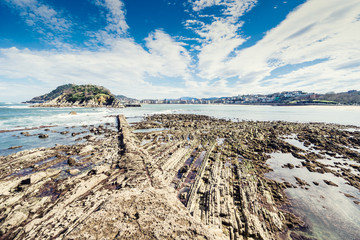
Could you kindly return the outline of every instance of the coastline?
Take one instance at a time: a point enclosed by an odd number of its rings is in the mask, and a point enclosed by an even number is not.
[[[253,103],[238,103],[234,104],[216,103],[211,103],[197,104],[189,103],[185,104],[181,103],[177,104],[177,103],[172,104],[164,103],[140,103],[143,105],[191,105],[198,106],[196,105],[204,106],[208,105],[219,106],[219,105],[224,106],[273,106],[278,107],[276,106],[283,107],[287,107],[285,106],[294,107],[298,106],[300,107],[307,106],[311,107],[312,106],[317,106],[321,107],[323,106],[336,107],[351,107],[360,108],[360,105],[339,104],[284,104],[264,103],[257,103],[259,104]]]
[[[105,105],[87,104],[74,104],[70,103],[64,104],[58,104],[40,103],[42,104],[37,104],[29,105],[29,107],[36,108],[124,108],[124,106],[122,105]]]
[[[342,178],[355,188],[359,190],[359,177],[341,168],[343,176],[316,159],[332,152],[355,159],[354,172],[359,170],[360,155],[350,149],[334,147],[338,144],[360,147],[360,142],[351,142],[338,137],[352,135],[359,139],[358,132],[349,132],[334,124],[315,124],[280,122],[262,122],[244,121],[239,123],[198,115],[151,115],[141,122],[129,126],[123,117],[118,118],[118,131],[105,127],[93,127],[88,129],[94,133],[94,138],[87,137],[86,142],[69,146],[59,145],[52,148],[27,150],[0,158],[1,164],[0,184],[6,204],[0,206],[4,210],[0,227],[2,235],[11,238],[20,237],[41,236],[46,237],[45,232],[49,231],[55,236],[78,237],[85,232],[90,236],[130,236],[134,237],[147,236],[142,234],[159,234],[157,227],[164,230],[163,239],[173,234],[164,228],[169,222],[180,218],[188,222],[189,233],[188,237],[205,236],[211,239],[235,239],[246,236],[261,236],[265,239],[289,239],[299,237],[307,238],[309,228],[294,215],[286,210],[288,201],[283,190],[299,188],[306,192],[306,188],[316,188],[316,185],[310,187],[303,182],[300,175],[295,182],[277,182],[265,177],[271,170],[267,164],[272,152],[279,152],[290,154],[304,163],[297,168],[320,174],[325,172]],[[281,135],[295,133],[298,139],[305,143],[309,142],[317,147],[318,153],[307,152],[284,141]],[[165,213],[167,219],[155,219],[147,214],[151,211],[161,211],[150,208],[155,202],[165,209],[172,209]],[[16,200],[21,196],[32,203],[15,210]],[[125,196],[138,199],[137,204],[143,206],[140,210],[134,206],[134,200],[129,202]],[[53,219],[36,220],[40,214],[51,215]],[[176,233],[184,226],[175,222],[172,226]],[[333,145],[323,144],[330,137],[334,138]],[[321,182],[322,187],[336,187]],[[57,226],[50,230],[47,224],[53,224]],[[105,225],[111,225],[117,231],[108,229]],[[95,227],[103,230],[99,232],[91,231]],[[4,163],[13,165],[10,171]],[[124,204],[113,200],[121,198]],[[140,129],[157,129],[150,132]],[[145,230],[140,233],[138,224]],[[124,223],[125,215],[130,223]],[[263,216],[267,216],[267,221],[262,221]],[[61,210],[58,206],[69,206]],[[114,220],[115,215],[123,218]],[[136,134],[132,133],[133,129],[138,129]],[[287,165],[286,169],[290,169],[292,165]],[[84,214],[85,219],[78,214]],[[94,207],[80,207],[89,205]]]

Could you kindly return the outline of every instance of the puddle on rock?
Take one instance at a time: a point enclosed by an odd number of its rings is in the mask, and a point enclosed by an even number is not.
[[[147,133],[157,131],[166,131],[171,129],[167,128],[150,128],[148,129],[137,129],[132,132],[135,133]]]
[[[295,158],[291,154],[277,153],[273,153],[267,162],[274,171],[266,174],[265,176],[276,181],[281,182],[286,181],[299,187],[295,188],[288,188],[285,191],[291,203],[290,209],[297,215],[303,219],[309,226],[309,233],[311,236],[321,240],[344,239],[359,239],[360,219],[360,207],[353,202],[360,200],[360,194],[357,189],[347,184],[345,180],[330,173],[326,173],[322,174],[317,172],[310,172],[304,167],[290,169],[281,167],[285,164],[290,163],[297,166],[302,160]],[[307,182],[310,186],[306,186],[307,190],[298,186],[295,176]],[[327,185],[323,180],[331,181],[339,187]],[[354,197],[348,197],[344,195],[346,194]]]

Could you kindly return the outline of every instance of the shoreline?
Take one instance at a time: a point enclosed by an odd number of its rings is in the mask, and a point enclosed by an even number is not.
[[[290,106],[317,106],[342,107],[360,107],[360,105],[340,104],[295,104],[267,103],[240,103],[234,104],[214,103],[209,103],[199,104],[187,103],[189,104],[181,103],[175,103],[171,104],[167,103],[142,103],[140,104],[149,105],[199,105],[203,106],[209,105],[234,106],[238,105],[241,106],[277,106],[281,107]]]
[[[28,127],[16,129],[4,130],[0,130],[0,133],[11,132],[21,131],[34,130],[45,128],[51,128],[59,126],[57,125],[49,125],[45,126],[33,127]]]
[[[212,239],[235,239],[246,236],[260,236],[265,239],[287,239],[296,238],[309,239],[307,229],[299,218],[280,207],[288,202],[284,190],[297,188],[306,191],[307,186],[299,176],[296,182],[277,182],[264,176],[272,170],[267,164],[272,152],[279,152],[290,154],[303,162],[298,169],[306,169],[313,173],[327,172],[341,178],[357,189],[360,189],[359,178],[351,172],[342,169],[342,175],[317,160],[324,154],[336,153],[354,159],[354,171],[359,171],[360,155],[350,149],[335,147],[339,144],[360,148],[360,131],[351,132],[339,129],[340,125],[316,123],[266,122],[255,122],[251,121],[235,122],[200,115],[174,114],[148,115],[145,120],[129,126],[124,117],[118,117],[118,131],[104,127],[97,127],[89,129],[103,138],[88,138],[87,142],[70,146],[61,145],[46,149],[42,148],[23,151],[0,158],[0,188],[7,207],[1,216],[0,234],[9,238],[39,236],[46,237],[45,232],[50,231],[55,236],[65,236],[76,239],[86,233],[90,236],[110,236],[135,237],[157,236],[162,239],[180,230],[183,225],[176,223],[175,219],[182,219],[189,222],[187,237],[203,236]],[[296,133],[299,141],[316,146],[319,153],[305,152],[300,148],[283,141],[282,136],[286,133]],[[161,219],[148,215],[150,210],[159,213],[163,210],[151,208],[154,202],[169,210],[163,213],[167,218]],[[20,210],[13,210],[20,195],[32,204],[22,206]],[[57,223],[52,219],[35,221],[40,213],[59,219]],[[156,129],[156,131],[140,131],[133,133],[133,129]],[[94,201],[98,203],[89,208],[81,207]],[[174,231],[164,229],[170,221]],[[102,231],[96,232],[91,230],[99,226]],[[126,200],[126,196],[130,196],[138,200]],[[156,228],[161,228],[165,235],[161,235]],[[103,206],[97,212],[91,209],[98,209],[97,204]],[[10,172],[4,164],[11,164]],[[319,183],[334,188],[330,183]],[[333,143],[323,144],[331,138]],[[111,225],[116,231],[109,229],[106,225]],[[65,209],[57,208],[66,203]],[[124,223],[125,215],[130,223]],[[134,206],[134,201],[143,208]],[[285,169],[290,169],[292,165],[286,165]],[[56,226],[50,230],[48,224]],[[260,220],[267,215],[267,221]],[[121,203],[114,199],[124,199]],[[117,215],[121,219],[114,220]],[[80,214],[85,214],[85,220]]]

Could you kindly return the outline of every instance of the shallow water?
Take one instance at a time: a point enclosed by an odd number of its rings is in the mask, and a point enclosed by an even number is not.
[[[37,127],[43,125],[60,125],[64,126],[97,124],[107,122],[114,122],[114,118],[106,118],[106,116],[113,116],[118,114],[122,114],[126,116],[130,122],[139,122],[144,116],[152,114],[201,114],[220,118],[224,118],[236,120],[247,120],[270,121],[278,120],[298,122],[321,122],[360,126],[360,106],[293,106],[289,107],[279,106],[254,106],[232,105],[193,105],[145,104],[138,108],[109,109],[107,108],[32,108],[24,104],[0,104],[0,130],[30,127]],[[75,115],[70,115],[71,110],[78,113]]]
[[[135,133],[147,133],[151,132],[160,131],[171,130],[168,128],[150,128],[148,129],[137,129],[132,132]]]
[[[78,143],[82,143],[86,140],[78,140],[78,139],[87,135],[93,135],[89,132],[83,133],[86,129],[79,127],[72,128],[56,127],[52,127],[49,131],[45,131],[45,129],[40,129],[0,133],[0,155],[6,155],[20,151],[34,148],[43,147],[52,147],[56,144],[67,145]],[[39,138],[39,134],[46,134],[50,137],[46,138]],[[30,136],[25,136],[20,133],[23,132],[29,132]],[[70,131],[66,135],[60,134],[61,131]],[[8,149],[14,146],[22,146],[21,148],[13,149]],[[71,135],[72,133],[81,133],[73,137]]]
[[[360,201],[360,194],[357,189],[347,184],[345,180],[330,173],[321,174],[316,172],[310,172],[304,167],[290,169],[281,167],[286,163],[290,163],[294,165],[301,165],[301,160],[294,157],[290,154],[277,153],[273,153],[267,162],[274,171],[266,174],[267,177],[280,182],[286,181],[297,186],[295,176],[306,181],[309,185],[307,190],[298,186],[297,188],[288,188],[285,191],[292,205],[290,208],[294,213],[302,218],[309,226],[310,234],[317,239],[359,239],[360,235],[360,207],[353,202],[355,200]],[[334,182],[338,187],[328,185],[322,180],[328,180]],[[354,198],[345,197],[344,193],[352,195]],[[318,187],[312,182],[319,182]]]
[[[75,144],[69,138],[55,137],[50,137],[47,139],[39,139],[35,137],[24,138],[18,135],[18,132],[1,133],[1,130],[10,130],[44,126],[56,125],[60,128],[74,126],[79,127],[83,125],[93,125],[109,123],[115,124],[115,115],[121,114],[125,115],[130,123],[138,122],[142,120],[144,116],[154,114],[199,114],[222,118],[231,119],[235,121],[248,120],[254,120],[267,121],[280,120],[298,122],[320,122],[346,124],[360,126],[360,106],[293,106],[289,107],[277,106],[254,106],[232,105],[195,105],[145,104],[138,108],[111,109],[105,108],[32,108],[25,104],[10,104],[0,103],[0,155],[5,155],[26,149],[40,147],[48,147],[53,146],[57,143],[64,144]],[[23,146],[23,148],[10,150],[8,148],[14,146]],[[77,115],[69,115],[71,111],[76,111]],[[34,130],[35,135],[43,130]]]

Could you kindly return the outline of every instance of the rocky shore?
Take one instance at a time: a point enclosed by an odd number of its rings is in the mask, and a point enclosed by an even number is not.
[[[24,103],[36,103],[31,107],[98,107],[119,108],[123,108],[124,106],[109,90],[101,86],[93,85],[84,85],[66,84],[58,87],[49,93],[34,98]]]
[[[90,129],[100,138],[88,137],[87,142],[71,146],[59,145],[52,148],[43,148],[23,151],[0,158],[0,239],[181,239],[311,239],[307,234],[307,225],[288,210],[289,202],[284,190],[288,188],[301,188],[314,187],[324,184],[337,188],[336,183],[324,178],[324,182],[309,183],[297,176],[294,183],[274,181],[264,176],[272,170],[267,163],[273,152],[290,154],[299,160],[301,164],[286,163],[283,167],[288,169],[303,168],[310,172],[330,173],[359,190],[360,144],[360,131],[349,131],[347,126],[316,123],[309,124],[280,122],[258,122],[246,121],[236,122],[196,115],[151,115],[141,122],[129,125],[123,116],[117,116],[118,130],[105,127]],[[320,161],[328,156],[348,158],[350,163],[335,162],[336,168]],[[294,136],[299,141],[317,151],[309,152],[288,142],[286,136]],[[351,195],[355,204],[360,200]]]
[[[94,108],[98,107],[117,108],[124,108],[124,105],[119,101],[115,99],[111,104],[108,104],[100,103],[94,100],[90,100],[86,102],[74,101],[76,102],[69,102],[61,96],[53,100],[42,103],[39,103],[31,105],[31,107],[83,107]]]

